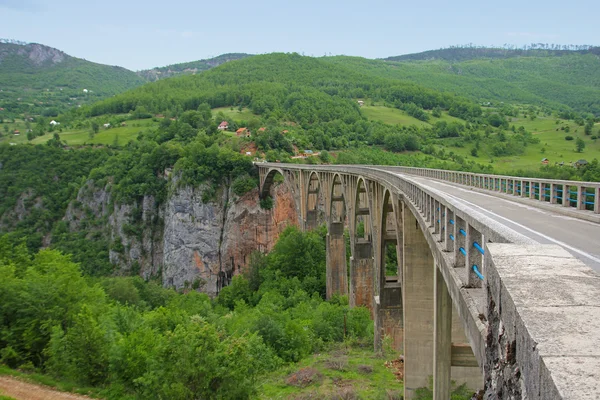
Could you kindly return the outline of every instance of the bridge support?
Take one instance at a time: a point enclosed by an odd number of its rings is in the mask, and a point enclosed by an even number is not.
[[[452,327],[452,301],[445,282],[441,272],[436,267],[435,278],[435,305],[434,328],[435,337],[434,348],[434,366],[433,385],[434,400],[445,400],[450,398],[451,389]]]
[[[345,295],[348,294],[347,263],[346,265],[346,245],[344,235],[344,222],[336,222],[330,224],[326,240],[326,296],[328,300],[335,294]]]
[[[360,306],[366,306],[371,312],[372,319],[374,316],[374,307],[373,302],[374,298],[374,294],[373,290],[374,286],[374,260],[372,256],[372,246],[370,242],[356,243],[354,247],[354,255],[350,261],[350,294],[349,302],[351,307]]]
[[[429,386],[429,377],[434,374],[434,320],[434,276],[435,267],[432,253],[415,217],[409,208],[405,207],[403,218],[403,235],[404,249],[403,278],[404,332],[404,366],[405,370],[404,383],[404,399],[410,399],[414,397],[416,389]],[[447,327],[446,315],[441,315],[444,320],[444,327]]]

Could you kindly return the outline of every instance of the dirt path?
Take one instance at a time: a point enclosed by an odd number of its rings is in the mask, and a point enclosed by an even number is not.
[[[0,394],[12,397],[18,400],[73,400],[90,399],[89,397],[65,392],[61,392],[48,387],[36,384],[28,383],[10,376],[0,376]]]

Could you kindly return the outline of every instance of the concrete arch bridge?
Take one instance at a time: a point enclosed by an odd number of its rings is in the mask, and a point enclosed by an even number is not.
[[[600,277],[593,269],[600,269],[600,183],[557,181],[401,167],[360,166],[328,166],[258,163],[261,197],[267,197],[280,174],[294,197],[300,225],[304,229],[314,229],[320,221],[327,224],[327,297],[337,293],[348,295],[351,306],[365,306],[371,310],[375,328],[375,347],[380,346],[384,334],[391,337],[396,348],[403,351],[405,367],[405,399],[413,398],[415,389],[427,386],[432,375],[435,399],[449,400],[451,381],[465,382],[473,389],[484,388],[489,399],[600,399]],[[346,261],[346,229],[350,238],[350,262]]]

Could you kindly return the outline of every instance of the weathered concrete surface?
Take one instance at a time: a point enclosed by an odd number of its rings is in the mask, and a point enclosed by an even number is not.
[[[554,245],[522,246],[488,243],[486,247],[486,276],[488,284],[488,317],[489,325],[485,371],[486,399],[526,398],[531,399],[597,399],[600,392],[600,324],[600,277],[589,268],[571,256],[566,250]]]
[[[335,223],[337,231],[329,233],[326,238],[327,259],[326,260],[326,296],[328,300],[335,294],[348,295],[348,278],[346,256],[346,242],[343,233],[343,222],[340,223]],[[330,231],[332,230],[331,226]]]
[[[435,267],[433,255],[421,229],[417,223],[416,218],[409,209],[405,207],[403,232],[404,242],[403,282],[404,328],[404,364],[405,370],[404,385],[404,399],[410,399],[414,397],[416,389],[429,386],[429,377],[433,375],[434,347],[434,277]]]
[[[351,267],[350,272],[350,297],[349,301],[351,307],[360,306],[366,306],[371,312],[372,319],[374,316],[374,308],[373,304],[374,298],[374,259],[370,256],[371,252],[369,250],[368,254],[369,254],[368,258],[359,258],[350,260]]]

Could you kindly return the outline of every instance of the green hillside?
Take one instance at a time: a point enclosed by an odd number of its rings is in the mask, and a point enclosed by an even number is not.
[[[323,59],[331,63],[351,67],[373,76],[407,81],[443,92],[458,93],[477,101],[497,103],[501,102],[526,103],[554,108],[573,109],[580,112],[589,112],[600,116],[600,59],[597,54],[589,53],[566,52],[560,56],[539,55],[501,58],[483,57],[457,61],[434,58],[426,60],[400,61],[371,60],[353,57],[335,57]]]
[[[194,74],[205,71],[220,65],[226,62],[237,60],[252,56],[251,54],[241,53],[228,53],[209,59],[205,59],[189,62],[174,64],[163,67],[158,67],[151,69],[138,71],[137,74],[145,80],[148,81],[154,81],[180,75],[190,74]]]
[[[144,80],[131,71],[121,67],[98,64],[70,56],[59,50],[39,44],[20,44],[0,42],[0,108],[5,109],[0,112],[0,117],[10,118],[21,114],[54,116],[70,108],[100,100],[143,84]]]

